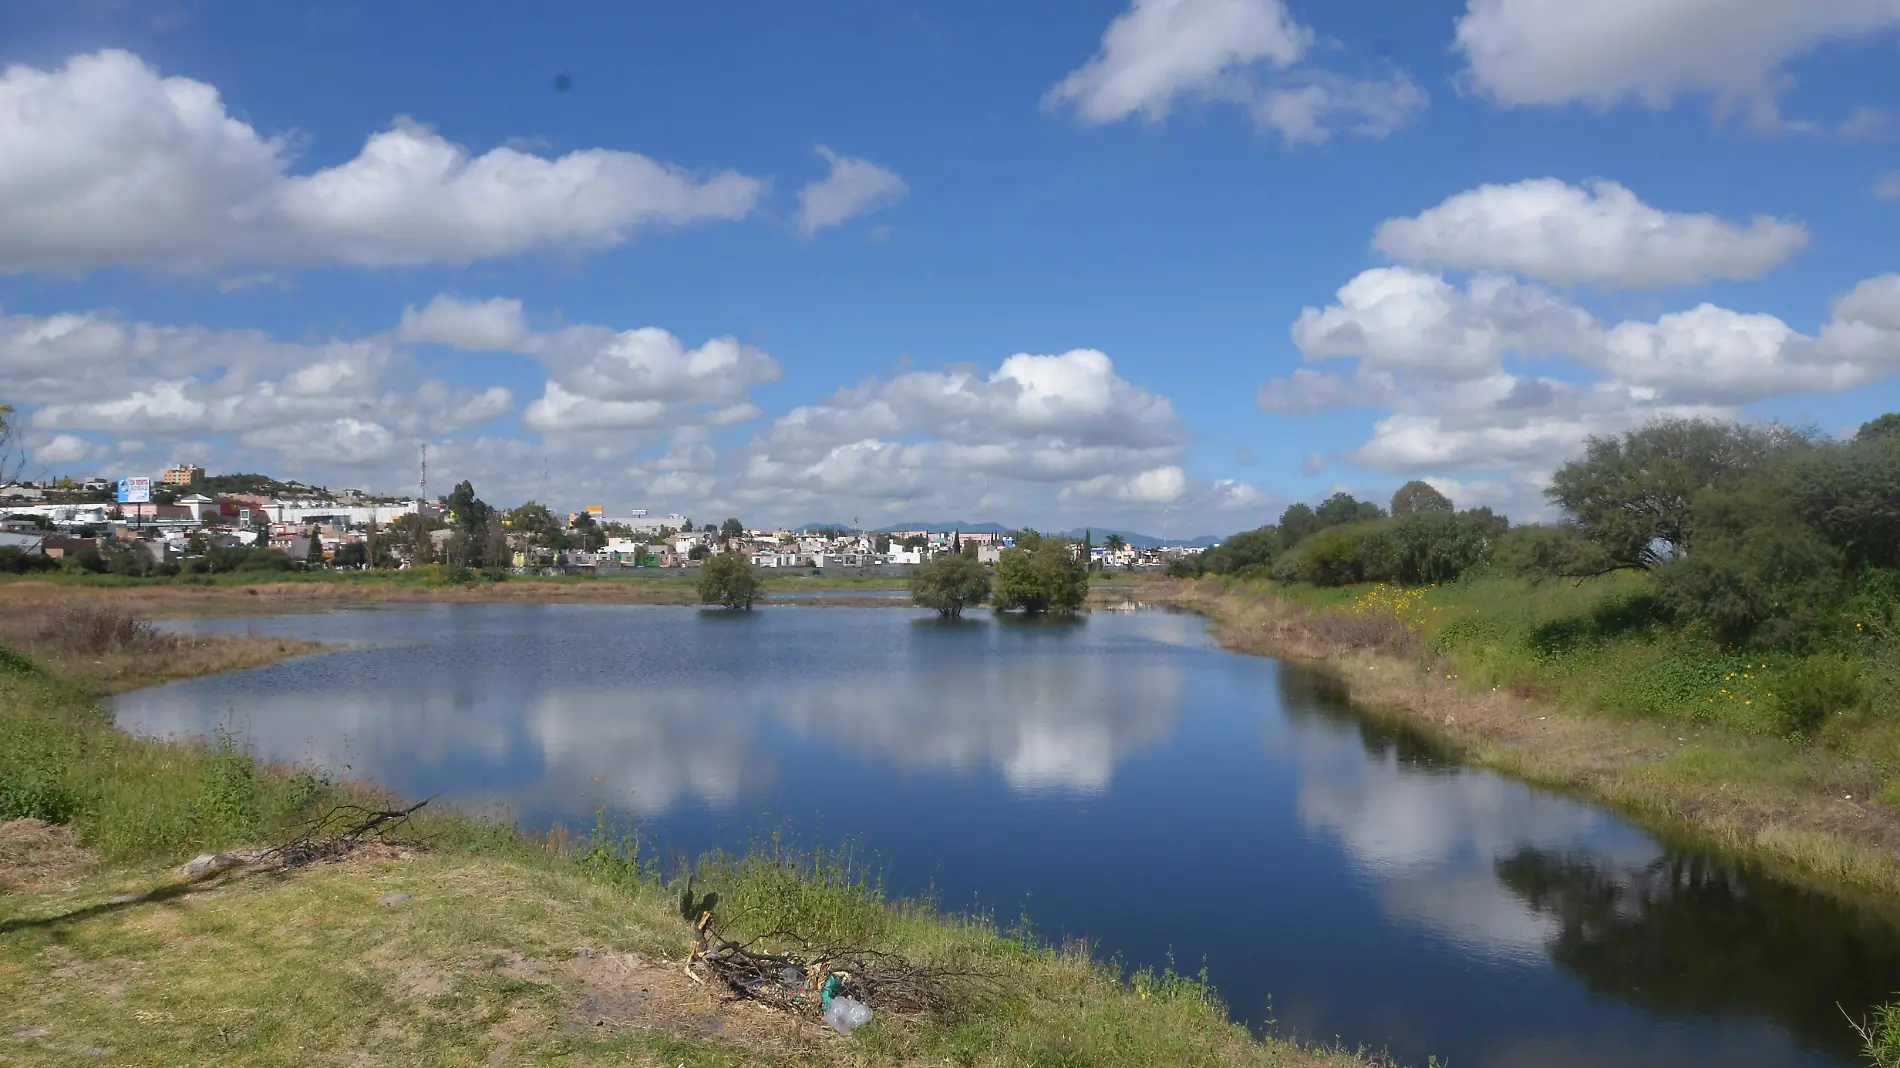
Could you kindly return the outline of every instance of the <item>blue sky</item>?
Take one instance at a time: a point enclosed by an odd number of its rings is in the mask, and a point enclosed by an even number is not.
[[[1379,498],[1410,477],[1430,477],[1460,500],[1534,516],[1544,479],[1587,438],[1672,413],[1798,421],[1835,433],[1900,405],[1900,152],[1900,5],[1888,0],[1461,0],[1323,5],[1275,0],[1141,0],[1125,3],[559,5],[16,4],[0,19],[0,398],[18,408],[31,473],[149,473],[173,459],[395,491],[413,483],[418,445],[430,444],[432,484],[469,477],[486,496],[784,522],[945,518],[1124,526],[1185,536],[1241,529],[1341,487]]]

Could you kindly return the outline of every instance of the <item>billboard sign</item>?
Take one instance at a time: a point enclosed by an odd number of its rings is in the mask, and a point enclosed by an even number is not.
[[[117,485],[117,499],[119,503],[147,503],[151,500],[150,490],[151,478],[143,476],[119,478]]]
[[[647,509],[642,508],[632,510],[632,518],[645,518],[647,515]]]

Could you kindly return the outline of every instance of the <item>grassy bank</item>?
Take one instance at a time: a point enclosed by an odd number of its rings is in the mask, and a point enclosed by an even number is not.
[[[1256,1040],[1230,1022],[1210,990],[1190,978],[1145,972],[1131,977],[979,918],[940,915],[925,904],[885,901],[874,880],[845,860],[767,843],[741,857],[706,857],[695,867],[696,889],[720,893],[719,917],[728,934],[745,939],[788,930],[815,941],[881,950],[947,973],[954,1010],[940,1017],[889,1012],[847,1039],[814,1019],[723,996],[683,971],[692,931],[678,909],[679,872],[662,873],[633,838],[605,833],[531,838],[508,826],[428,809],[394,839],[291,871],[265,861],[191,878],[175,867],[194,853],[278,844],[341,802],[387,803],[367,786],[334,782],[309,770],[261,766],[227,743],[185,744],[134,738],[115,730],[96,703],[102,693],[178,674],[185,642],[100,620],[91,652],[67,646],[69,629],[23,626],[0,661],[0,988],[32,994],[0,1000],[0,1059],[9,1064],[367,1064],[900,1065],[1366,1065],[1371,1059]],[[221,644],[229,662],[256,662],[299,650],[234,638]]]
[[[1142,597],[1197,609],[1213,619],[1222,642],[1241,651],[1322,661],[1351,684],[1354,700],[1372,714],[1403,723],[1452,747],[1470,761],[1600,799],[1709,846],[1827,886],[1900,894],[1900,719],[1891,649],[1883,634],[1851,647],[1826,647],[1808,656],[1751,654],[1668,624],[1645,577],[1620,573],[1590,582],[1530,582],[1484,574],[1436,588],[1358,586],[1325,589],[1243,581],[1162,581],[1149,584]]]

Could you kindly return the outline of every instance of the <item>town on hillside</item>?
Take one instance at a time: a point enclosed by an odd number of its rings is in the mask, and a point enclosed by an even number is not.
[[[612,515],[601,505],[560,516],[532,500],[511,510],[490,507],[464,481],[446,496],[397,498],[353,489],[336,490],[254,474],[208,475],[202,467],[182,463],[154,477],[63,479],[0,485],[0,571],[62,570],[161,575],[305,568],[400,569],[436,563],[528,574],[604,574],[643,568],[693,568],[714,553],[737,553],[764,569],[898,574],[941,554],[966,553],[989,565],[1017,541],[1012,533],[982,530],[750,529],[736,519],[697,525],[685,515],[652,516],[643,508]],[[1200,546],[1137,548],[1115,534],[1097,544],[1087,536],[1073,548],[1097,569],[1157,570],[1202,550]]]

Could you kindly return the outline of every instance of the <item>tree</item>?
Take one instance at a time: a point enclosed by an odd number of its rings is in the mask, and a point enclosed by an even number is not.
[[[746,529],[738,518],[728,518],[721,524],[720,531],[721,536],[728,541],[743,538]]]
[[[1190,570],[1198,570],[1222,574],[1244,573],[1249,571],[1264,572],[1271,567],[1284,549],[1279,531],[1271,527],[1264,527],[1234,535],[1190,561]]]
[[[709,557],[702,566],[697,586],[701,604],[720,604],[729,609],[750,611],[756,599],[762,595],[763,579],[758,570],[740,553],[722,553]]]
[[[1731,487],[1773,460],[1807,448],[1808,435],[1778,425],[1763,428],[1695,419],[1674,419],[1654,422],[1615,438],[1589,438],[1584,456],[1557,470],[1545,495],[1572,517],[1579,530],[1602,551],[1604,569],[1652,569],[1688,551],[1694,522],[1693,500],[1701,491]]]
[[[696,543],[689,548],[687,555],[688,560],[697,562],[704,561],[711,553],[710,549],[703,543]]]
[[[1855,439],[1858,443],[1882,438],[1900,436],[1900,413],[1886,413],[1864,424],[1860,427]]]
[[[892,541],[891,534],[880,532],[875,537],[874,548],[877,553],[886,554],[890,552]]]
[[[1277,529],[1283,548],[1290,549],[1296,546],[1308,536],[1321,528],[1322,524],[1316,516],[1312,507],[1302,502],[1289,506],[1282,514],[1277,525]]]
[[[317,528],[311,526],[307,535],[308,541],[305,562],[308,566],[316,567],[322,565],[324,561],[321,540]]]
[[[1033,550],[1018,546],[1004,551],[999,557],[994,594],[996,608],[1000,611],[1018,610],[1028,615],[1048,613],[1069,614],[1079,611],[1086,599],[1088,590],[1087,571],[1075,552],[1075,543],[1060,537],[1041,538]]]
[[[1436,513],[1449,514],[1455,511],[1454,503],[1441,492],[1422,480],[1413,480],[1403,485],[1393,495],[1390,511],[1393,517],[1402,518],[1425,513]]]
[[[361,568],[367,564],[369,557],[366,541],[345,542],[338,547],[333,562],[338,568]]]
[[[1105,537],[1104,547],[1111,554],[1119,554],[1126,548],[1127,544],[1123,535],[1111,533]]]
[[[1043,536],[1033,528],[1026,527],[1011,532],[1010,536],[1015,547],[1025,549],[1033,552],[1043,540]]]
[[[527,540],[529,545],[558,551],[567,548],[567,537],[561,525],[546,505],[531,500],[509,512],[508,523],[510,529]]]
[[[902,544],[906,549],[919,550],[926,548],[929,543],[928,537],[924,535],[911,535],[903,540]]]
[[[509,543],[506,529],[498,516],[491,516],[486,528],[482,555],[484,566],[491,567],[507,567],[512,565],[512,553]]]
[[[569,548],[585,552],[597,552],[606,545],[606,536],[589,512],[584,511],[577,514],[570,528]]]
[[[916,568],[910,576],[910,592],[916,604],[933,609],[945,618],[958,619],[965,607],[981,604],[990,596],[991,581],[987,570],[970,558],[959,553],[954,553],[930,561]]]
[[[9,404],[0,404],[0,486],[17,481],[25,466],[25,455],[18,438],[17,424],[14,419],[14,407]]]
[[[451,525],[455,535],[451,540],[451,558],[453,562],[470,567],[479,567],[484,565],[483,555],[486,548],[487,529],[494,510],[475,495],[471,482],[464,480],[455,486],[447,499]]]
[[[1385,517],[1384,511],[1375,504],[1359,501],[1351,495],[1341,492],[1330,496],[1314,510],[1315,517],[1323,527],[1371,521]]]

